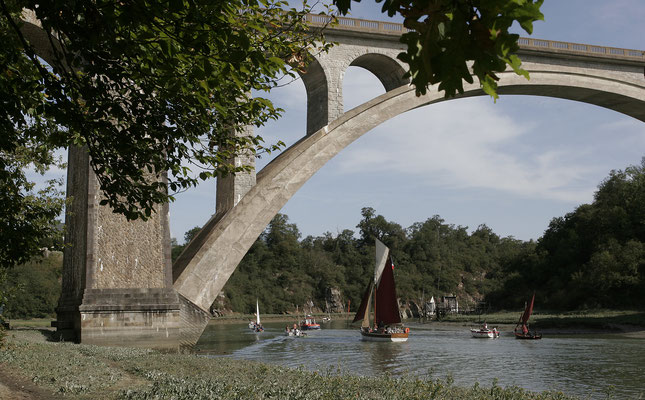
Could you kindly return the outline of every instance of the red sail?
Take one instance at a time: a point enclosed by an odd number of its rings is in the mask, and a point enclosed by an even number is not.
[[[528,321],[532,313],[534,302],[535,297],[535,293],[534,293],[530,302],[527,306],[522,316],[521,320],[523,324],[527,324]]]
[[[390,257],[388,257],[385,267],[382,273],[380,281],[376,290],[376,312],[375,323],[380,324],[382,321],[385,325],[390,324],[401,323],[398,303],[396,293],[393,271],[393,266]]]
[[[354,322],[360,321],[364,319],[366,314],[367,308],[370,302],[370,298],[372,293],[372,282],[370,279],[370,282],[363,296],[361,303],[353,321]]]

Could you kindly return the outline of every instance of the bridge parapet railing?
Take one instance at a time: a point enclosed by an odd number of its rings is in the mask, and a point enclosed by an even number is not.
[[[620,59],[637,60],[645,61],[645,52],[640,50],[627,49],[557,41],[520,37],[518,43],[521,49],[538,50],[546,50],[563,53],[574,54],[581,54],[586,55]],[[397,36],[410,31],[399,23],[369,20],[338,16],[336,17],[337,23],[333,28],[342,30],[364,32],[378,33],[386,35]],[[318,26],[322,27],[327,25],[334,19],[331,16],[319,14],[308,14],[306,17],[307,22],[314,26]]]
[[[400,35],[409,31],[401,24],[397,23],[371,20],[367,20],[347,17],[336,16],[337,24],[332,28],[356,31],[363,31],[376,32],[385,34]],[[307,22],[315,26],[323,26],[328,24],[332,21],[333,17],[326,15],[308,14],[306,17]]]
[[[616,58],[637,60],[641,60],[645,61],[645,51],[629,49],[592,45],[549,40],[520,37],[518,41],[521,49],[549,50],[574,54],[582,54],[598,56],[604,56],[612,58]]]

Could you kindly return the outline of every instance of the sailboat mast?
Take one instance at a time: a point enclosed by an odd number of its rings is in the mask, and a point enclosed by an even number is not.
[[[378,322],[379,323],[376,319],[376,315],[377,315],[376,311],[377,303],[377,290],[376,292],[377,286],[375,281],[374,290],[374,316],[373,320],[375,325],[378,326]]]
[[[260,325],[261,322],[260,321],[259,302],[259,301],[260,300],[256,299],[256,321],[257,325]]]

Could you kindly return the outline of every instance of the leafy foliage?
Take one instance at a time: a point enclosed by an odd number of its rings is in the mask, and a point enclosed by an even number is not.
[[[0,214],[0,266],[4,267],[27,260],[53,232],[49,228],[62,209],[61,195],[53,181],[34,194],[34,184],[26,179],[24,169],[34,163],[39,173],[59,164],[51,157],[55,149],[82,146],[90,153],[90,162],[105,197],[101,202],[130,219],[148,218],[158,205],[173,200],[173,193],[195,186],[199,181],[248,169],[246,165],[236,165],[231,161],[235,155],[248,152],[259,154],[277,149],[282,143],[264,145],[262,137],[237,134],[247,125],[260,126],[269,120],[278,118],[282,110],[261,96],[251,97],[250,93],[268,91],[286,77],[293,77],[306,66],[311,56],[310,51],[325,50],[328,46],[318,33],[307,28],[302,17],[311,8],[305,3],[301,10],[289,9],[285,1],[247,1],[207,2],[153,0],[149,1],[64,1],[1,0],[0,7],[0,198],[4,207]]]
[[[553,309],[570,309],[592,307],[625,308],[641,309],[645,296],[645,157],[640,165],[627,167],[624,171],[613,171],[599,186],[592,203],[579,206],[575,211],[553,219],[544,235],[538,242],[534,250],[526,252],[509,264],[506,273],[509,277],[502,290],[491,294],[491,298],[518,298],[518,292],[526,293],[535,290],[542,304]]]
[[[254,245],[224,288],[235,311],[251,313],[257,295],[269,314],[290,311],[311,301],[321,310],[325,309],[327,287],[340,289],[345,304],[350,301],[355,310],[373,268],[374,238],[378,238],[390,247],[394,260],[398,294],[403,301],[418,301],[449,294],[457,295],[461,305],[484,300],[495,309],[519,309],[530,294],[535,291],[540,309],[571,310],[590,308],[639,309],[645,300],[645,157],[640,165],[627,167],[624,171],[613,171],[599,186],[593,203],[579,206],[575,211],[553,219],[543,237],[538,240],[525,242],[509,237],[500,237],[484,224],[468,234],[467,227],[450,225],[438,216],[416,223],[405,229],[367,207],[362,209],[357,236],[352,230],[345,230],[335,236],[330,233],[317,237],[307,237],[298,243],[299,231],[284,215],[278,215]]]
[[[508,65],[516,74],[528,77],[528,73],[521,68],[521,61],[515,54],[519,48],[517,42],[519,35],[509,33],[509,29],[515,21],[528,33],[532,34],[533,22],[544,19],[540,10],[543,0],[481,0],[473,1],[451,0],[429,0],[415,1],[383,0],[382,12],[392,16],[398,13],[404,18],[404,26],[410,30],[402,35],[401,42],[407,45],[407,50],[399,54],[399,58],[410,66],[408,75],[415,86],[418,95],[425,94],[430,84],[439,84],[438,89],[444,91],[448,98],[464,91],[462,82],[473,83],[473,74],[477,76],[483,91],[497,99],[497,73],[505,71]],[[343,14],[351,8],[351,0],[336,0],[335,3]]]
[[[416,223],[406,229],[380,215],[370,207],[361,209],[363,218],[358,225],[360,235],[356,238],[352,230],[345,230],[334,237],[330,232],[318,237],[308,237],[298,242],[300,234],[296,226],[290,223],[285,215],[278,214],[249,251],[223,289],[234,311],[249,313],[255,310],[255,298],[259,298],[263,311],[269,313],[281,313],[309,307],[310,300],[316,309],[325,310],[328,288],[340,289],[345,306],[349,300],[354,310],[357,306],[372,273],[374,260],[374,238],[378,238],[390,247],[394,259],[398,293],[403,299],[418,302],[424,297],[458,294],[462,300],[478,301],[493,288],[501,286],[503,263],[520,253],[523,243],[511,238],[500,238],[484,225],[469,235],[465,227],[445,224],[438,215],[422,223]]]
[[[92,170],[96,173],[107,204],[130,219],[148,218],[158,204],[173,200],[173,194],[196,185],[199,181],[248,169],[231,161],[236,155],[248,152],[255,154],[277,150],[282,143],[264,145],[262,137],[240,135],[245,126],[259,126],[280,116],[281,111],[265,98],[249,94],[271,90],[285,75],[292,76],[306,67],[312,52],[329,49],[319,31],[308,29],[302,17],[312,9],[306,2],[300,10],[288,9],[288,3],[280,0],[205,2],[155,0],[115,2],[0,0],[0,98],[2,102],[0,109],[0,193],[10,215],[0,215],[1,233],[0,262],[3,266],[27,260],[51,233],[46,227],[62,209],[61,195],[51,184],[36,194],[21,169],[31,161],[46,169],[52,165],[51,152],[55,149],[81,145],[89,151]],[[401,38],[409,47],[399,57],[410,65],[409,73],[419,95],[426,92],[427,86],[438,82],[448,97],[463,91],[462,80],[472,82],[468,61],[486,92],[495,96],[496,74],[510,65],[517,73],[526,75],[513,52],[517,50],[517,35],[508,34],[508,29],[515,20],[530,34],[533,21],[543,18],[539,10],[542,0],[482,0],[475,2],[436,0],[409,3],[385,0],[382,10],[390,16],[397,12],[404,16],[406,27],[413,29]],[[341,12],[348,12],[350,0],[335,1]]]
[[[280,77],[293,74],[305,66],[310,56],[307,50],[319,37],[306,28],[302,17],[310,8],[283,10],[288,3],[280,1],[187,2],[179,1],[98,1],[36,2],[28,0],[0,1],[0,35],[3,39],[0,86],[3,102],[1,113],[3,135],[16,143],[21,126],[35,126],[32,137],[38,142],[56,146],[86,145],[105,197],[104,202],[131,219],[149,217],[156,204],[173,199],[168,193],[194,186],[199,180],[243,170],[249,167],[233,165],[231,157],[244,151],[260,152],[274,150],[277,146],[263,146],[261,137],[233,135],[247,125],[261,125],[281,113],[268,99],[250,96],[251,91],[266,91],[277,85]],[[31,11],[40,22],[49,43],[37,45],[20,16]],[[204,170],[195,176],[181,163],[185,159]],[[47,54],[47,64],[37,56]],[[167,184],[161,177],[168,171]]]
[[[0,210],[0,270],[26,261],[31,257],[40,253],[42,248],[59,249],[63,231],[55,221],[64,207],[63,193],[59,190],[62,183],[58,180],[48,180],[40,190],[35,190],[36,183],[28,178],[26,170],[30,168],[43,175],[49,167],[63,167],[64,165],[60,160],[52,155],[46,146],[37,146],[29,137],[29,128],[19,129],[18,140],[9,142],[4,149],[0,138],[0,202],[3,206]]]
[[[7,271],[4,282],[0,283],[0,291],[11,292],[11,296],[5,300],[4,316],[8,318],[41,318],[55,315],[55,311],[61,291],[62,252],[53,252],[47,256],[36,257]]]

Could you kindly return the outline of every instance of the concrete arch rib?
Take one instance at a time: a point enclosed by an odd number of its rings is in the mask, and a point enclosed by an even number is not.
[[[273,217],[303,184],[327,162],[356,139],[380,124],[409,110],[445,100],[435,89],[426,96],[416,97],[413,89],[405,86],[390,91],[346,113],[325,127],[299,141],[266,166],[257,176],[257,183],[238,204],[218,221],[209,221],[206,226],[207,232],[188,245],[196,255],[184,265],[174,265],[184,270],[173,283],[178,292],[204,310],[208,309],[246,252]],[[615,110],[645,122],[645,84],[634,82],[620,82],[606,77],[569,75],[563,78],[562,73],[532,71],[530,82],[511,73],[504,73],[500,82],[500,93],[550,96],[586,102]],[[484,94],[476,84],[465,87],[464,97],[476,96]]]

